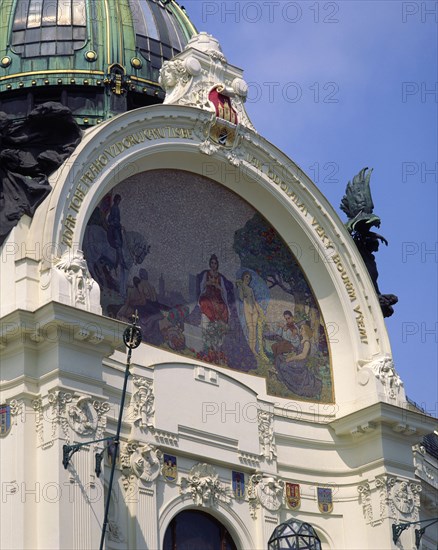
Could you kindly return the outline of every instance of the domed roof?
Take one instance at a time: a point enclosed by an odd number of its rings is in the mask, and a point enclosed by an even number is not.
[[[46,101],[59,101],[72,110],[79,124],[90,125],[118,113],[145,105],[162,102],[164,94],[158,84],[159,70],[163,62],[182,51],[196,30],[185,13],[175,0],[107,0],[100,2],[93,0],[16,0],[12,1],[0,0],[0,109],[17,117],[24,117],[37,105]]]

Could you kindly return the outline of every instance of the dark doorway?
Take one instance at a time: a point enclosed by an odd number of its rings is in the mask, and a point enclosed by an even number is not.
[[[228,531],[220,522],[210,515],[201,511],[191,510],[187,510],[178,514],[171,522],[166,531],[164,541],[163,550],[238,550]]]

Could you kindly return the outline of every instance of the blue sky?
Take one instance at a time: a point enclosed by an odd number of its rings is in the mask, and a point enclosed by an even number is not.
[[[198,30],[205,30],[218,39],[229,62],[243,69],[245,80],[250,84],[247,110],[257,130],[294,160],[314,181],[345,220],[339,206],[347,182],[365,166],[374,168],[371,184],[376,213],[383,220],[379,232],[389,240],[389,247],[382,246],[377,254],[380,290],[384,293],[393,293],[399,296],[395,314],[386,321],[396,367],[405,384],[407,395],[433,415],[438,416],[437,342],[438,312],[437,282],[438,248],[437,220],[438,156],[437,152],[438,118],[438,4],[434,1],[360,0],[295,2],[286,0],[228,1],[185,0],[183,4]]]

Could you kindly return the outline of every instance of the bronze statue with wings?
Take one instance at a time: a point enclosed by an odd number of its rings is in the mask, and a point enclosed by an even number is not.
[[[372,227],[380,227],[381,219],[373,212],[374,206],[371,194],[370,182],[372,170],[365,167],[347,185],[345,194],[341,202],[340,208],[347,214],[348,220],[345,225],[352,237],[362,257],[370,275],[382,309],[383,315],[387,317],[391,316],[394,311],[392,307],[398,300],[397,296],[390,294],[381,294],[377,283],[378,275],[377,265],[374,254],[378,249],[381,241],[388,246],[388,241],[381,235],[371,230]]]

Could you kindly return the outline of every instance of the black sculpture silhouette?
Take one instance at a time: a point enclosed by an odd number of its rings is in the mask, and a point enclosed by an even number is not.
[[[49,193],[51,189],[48,178],[72,153],[81,140],[82,132],[67,107],[55,102],[48,102],[37,106],[25,120],[16,120],[0,111],[0,247],[24,214],[32,217],[37,208]]]
[[[370,230],[373,226],[380,227],[381,219],[373,213],[374,207],[371,195],[370,184],[372,169],[367,172],[368,168],[364,168],[354,177],[352,182],[348,182],[345,194],[341,202],[341,208],[347,215],[349,219],[345,225],[349,231],[363,259],[369,273],[379,300],[384,317],[390,317],[394,312],[393,305],[398,302],[398,297],[393,294],[381,294],[377,281],[378,277],[378,271],[374,253],[378,251],[380,241],[388,246],[388,241],[381,235]]]

